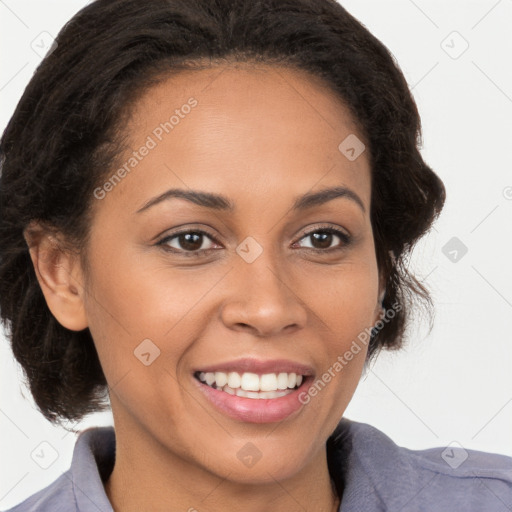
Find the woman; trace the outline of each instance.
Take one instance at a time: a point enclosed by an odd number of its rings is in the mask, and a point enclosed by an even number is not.
[[[405,80],[387,49],[337,3],[329,0],[255,1],[99,0],[88,5],[65,26],[26,90],[1,140],[0,221],[0,311],[9,331],[14,355],[24,368],[37,406],[50,422],[73,420],[111,405],[115,428],[89,428],[79,436],[69,472],[12,510],[218,511],[236,507],[251,511],[472,510],[498,511],[512,502],[512,458],[469,450],[467,460],[455,449],[441,457],[438,449],[414,451],[399,447],[374,427],[342,418],[365,366],[382,349],[399,349],[415,297],[429,304],[428,293],[403,265],[415,243],[426,233],[444,206],[444,185],[419,154],[420,118]]]

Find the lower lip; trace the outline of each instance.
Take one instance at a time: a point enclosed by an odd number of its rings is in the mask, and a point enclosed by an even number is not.
[[[243,397],[239,397],[211,387],[199,381],[194,376],[193,378],[200,390],[213,405],[222,412],[234,419],[246,422],[255,423],[268,423],[282,421],[298,410],[304,405],[299,399],[299,394],[308,387],[311,377],[304,377],[300,386],[292,392],[282,397],[271,399],[254,399]]]

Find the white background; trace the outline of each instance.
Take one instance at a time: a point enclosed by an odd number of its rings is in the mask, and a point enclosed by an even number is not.
[[[434,231],[417,247],[412,264],[433,294],[436,308],[435,328],[429,335],[425,329],[411,333],[411,342],[399,353],[383,353],[364,378],[345,416],[374,425],[401,445],[415,449],[439,446],[441,450],[454,440],[464,447],[512,455],[512,161],[512,32],[512,0],[448,1],[420,0],[346,0],[341,3],[393,52],[417,100],[423,124],[423,157],[445,182],[448,197],[445,209]],[[52,426],[36,411],[27,390],[21,386],[21,377],[7,342],[1,338],[0,455],[0,509],[7,509],[54,480],[69,466],[76,435]],[[66,21],[87,2],[81,1],[29,1],[0,0],[1,94],[0,127],[2,131],[40,60],[36,47],[50,35],[55,36]],[[468,252],[454,263],[443,252],[444,245],[455,236],[468,247]],[[92,415],[76,428],[111,423],[110,414]],[[41,468],[30,454],[44,452],[48,469]],[[460,55],[466,43],[470,46]]]

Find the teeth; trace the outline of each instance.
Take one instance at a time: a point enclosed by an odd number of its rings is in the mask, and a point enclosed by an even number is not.
[[[286,373],[279,373],[277,377],[277,389],[283,390],[288,388],[288,374]]]
[[[275,374],[265,374],[260,377],[260,381],[259,385],[261,392],[277,390],[277,378]]]
[[[241,379],[239,374],[235,372],[230,372],[232,373],[229,373],[227,382],[228,386],[234,389],[239,388],[241,383]]]
[[[287,373],[283,372],[276,375],[275,373],[259,375],[255,373],[247,372],[240,374],[237,372],[199,372],[199,380],[211,386],[215,383],[215,387],[233,395],[242,396],[252,398],[265,398],[267,393],[272,395],[272,399],[277,392],[281,396],[283,391],[300,386],[303,380],[303,376],[295,373]]]
[[[280,397],[289,394],[293,390],[281,391],[264,391],[260,392],[250,391],[246,391],[238,387],[235,394],[240,397],[255,399],[271,399]]]
[[[235,390],[227,385],[226,384],[222,390],[223,391],[232,395],[236,395]]]
[[[259,394],[259,398],[264,399],[271,399],[281,397],[286,395],[290,393],[291,391],[292,390],[289,390],[285,391],[264,391],[257,393]]]
[[[241,389],[248,391],[260,391],[260,379],[258,375],[254,373],[249,373],[247,372],[242,374],[241,381]]]
[[[223,372],[215,372],[215,381],[218,388],[223,387],[228,382],[228,378],[226,374]]]

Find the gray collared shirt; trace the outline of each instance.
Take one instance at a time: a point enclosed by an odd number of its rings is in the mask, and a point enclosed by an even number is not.
[[[328,465],[332,480],[342,496],[339,512],[442,512],[452,511],[477,512],[512,512],[512,457],[453,447],[443,447],[424,450],[412,450],[398,446],[386,435],[372,426],[343,418],[327,442]],[[70,469],[51,484],[6,512],[114,512],[103,486],[112,471],[115,459],[115,433],[113,427],[94,427],[81,432],[76,442]]]

